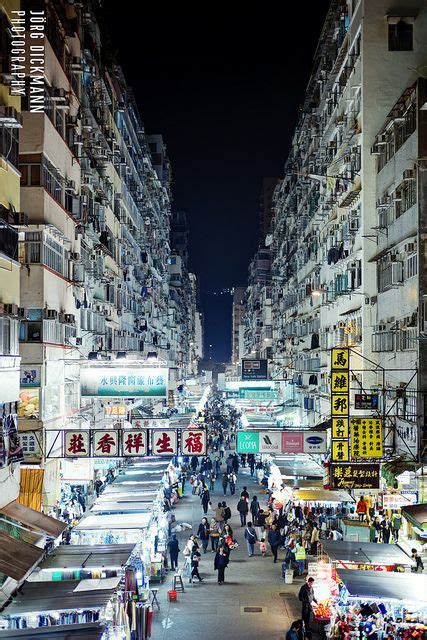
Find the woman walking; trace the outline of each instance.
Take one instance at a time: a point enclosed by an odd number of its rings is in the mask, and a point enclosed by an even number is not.
[[[258,501],[257,496],[253,496],[250,506],[251,516],[252,514],[252,520],[255,526],[258,524],[258,519],[260,511],[260,505]]]
[[[202,578],[200,577],[199,570],[199,564],[201,556],[199,549],[198,543],[195,543],[193,547],[191,559],[191,575],[190,582],[192,582],[193,578],[196,577],[198,578],[199,582],[202,582]]]
[[[197,534],[202,544],[203,553],[206,553],[207,547],[209,542],[210,534],[210,529],[207,518],[203,517],[201,522],[199,526]]]
[[[218,584],[222,585],[225,581],[225,570],[229,562],[228,557],[224,551],[223,547],[220,547],[215,557],[214,564],[214,569],[218,571]]]
[[[210,495],[209,491],[205,485],[201,497],[201,501],[203,509],[204,514],[206,515],[208,511],[208,508],[210,504]]]
[[[211,551],[213,552],[217,551],[218,547],[219,540],[220,534],[220,530],[219,523],[214,519],[216,518],[212,518],[210,524],[210,533],[211,547]]]

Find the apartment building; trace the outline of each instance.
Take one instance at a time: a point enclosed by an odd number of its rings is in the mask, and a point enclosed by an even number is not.
[[[243,287],[236,287],[233,289],[232,310],[232,340],[231,361],[233,365],[238,366],[242,354],[240,351],[240,342],[241,328],[244,324],[245,308],[245,297],[246,289]]]
[[[28,226],[20,227],[19,238],[21,327],[20,332],[20,350],[23,371],[36,372],[32,389],[21,389],[20,418],[25,437],[26,462],[40,465],[44,473],[43,504],[46,509],[55,506],[59,496],[61,461],[56,457],[61,439],[57,434],[59,429],[87,424],[89,403],[80,399],[79,383],[81,363],[93,359],[113,360],[117,357],[141,360],[154,353],[174,371],[180,370],[188,360],[192,327],[182,324],[174,307],[174,300],[182,301],[174,274],[170,270],[171,259],[170,233],[171,169],[164,142],[160,135],[147,136],[132,92],[120,67],[110,64],[97,18],[98,2],[71,5],[65,2],[46,5],[45,109],[43,113],[31,113],[23,102],[23,123],[19,154],[21,178],[21,207],[29,217]],[[185,284],[185,294],[189,300],[189,283]]]
[[[271,355],[272,325],[271,291],[271,253],[269,247],[260,247],[249,265],[248,282],[245,299],[244,357],[250,357],[265,358],[269,359]]]
[[[422,298],[421,280],[417,278],[416,226],[420,218],[418,190],[422,190],[416,165],[418,149],[415,140],[422,139],[417,124],[424,117],[419,107],[409,108],[414,85],[419,90],[427,55],[424,33],[427,26],[427,8],[421,0],[409,6],[377,0],[332,0],[320,38],[302,112],[294,133],[291,150],[285,164],[283,181],[275,190],[275,210],[272,229],[273,371],[286,373],[289,382],[282,382],[282,394],[297,397],[297,422],[303,426],[316,426],[330,417],[329,350],[336,345],[352,347],[353,391],[379,389],[388,410],[397,394],[405,395],[398,400],[406,412],[402,420],[414,419],[417,412],[420,425],[420,402],[415,400],[418,383],[413,376],[417,354],[424,348],[418,340],[421,318],[417,312]],[[394,143],[387,144],[387,132],[399,127],[401,155],[390,151]],[[409,212],[404,231],[395,210]],[[391,427],[397,426],[394,408],[387,419]],[[386,368],[385,378],[378,373],[378,364]],[[398,253],[399,266],[389,265]],[[407,365],[413,372],[395,372]],[[391,348],[386,354],[382,353],[383,344]]]

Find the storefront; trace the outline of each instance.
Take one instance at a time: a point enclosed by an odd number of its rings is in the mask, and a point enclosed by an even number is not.
[[[409,555],[397,544],[383,544],[360,542],[322,540],[322,554],[326,556],[336,569],[370,570],[383,571],[393,571],[400,570],[402,573],[406,569],[415,565],[415,563]]]

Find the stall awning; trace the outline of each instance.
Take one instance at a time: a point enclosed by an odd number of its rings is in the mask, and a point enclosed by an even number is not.
[[[115,501],[113,500],[100,502],[93,505],[90,511],[95,514],[118,513],[122,514],[133,513],[139,513],[146,512],[151,506],[153,502],[154,496],[146,501]]]
[[[427,531],[427,503],[421,503],[423,504],[410,505],[402,507],[401,511],[403,516],[410,521],[413,525],[422,530]]]
[[[111,545],[62,545],[57,547],[46,559],[41,566],[42,569],[59,569],[80,568],[95,569],[103,567],[107,568],[123,566],[129,560],[134,548],[134,544],[113,544]]]
[[[14,501],[0,509],[0,513],[19,522],[33,530],[39,531],[55,538],[59,536],[64,531],[67,526],[67,524],[56,519],[41,513],[19,503]]]
[[[90,515],[79,522],[74,529],[74,531],[95,530],[114,530],[137,529],[142,529],[147,528],[151,518],[151,512],[144,512],[146,513],[141,513],[121,515]]]
[[[323,477],[323,468],[307,455],[303,454],[299,454],[291,456],[276,456],[275,459],[276,464],[279,468],[282,475],[292,477],[309,477],[313,478],[318,477]]]
[[[311,502],[332,502],[336,503],[345,502],[353,502],[355,501],[349,493],[345,491],[331,491],[318,488],[320,489],[298,489],[293,492],[296,499]]]
[[[326,540],[322,542],[323,550],[329,557],[333,561],[383,566],[400,565],[411,566],[415,564],[411,557],[406,554],[404,550],[397,545],[393,544],[382,544],[362,542],[342,541],[330,541]]]
[[[337,573],[349,591],[350,596],[379,600],[386,599],[404,600],[415,602],[425,602],[425,594],[427,591],[427,575],[420,574],[373,571],[343,570],[339,569]]]
[[[6,575],[18,581],[23,580],[26,576],[40,561],[44,555],[44,549],[25,542],[8,535],[0,530],[0,571]]]
[[[42,638],[48,640],[100,640],[106,628],[99,622],[94,623],[88,623],[65,625],[60,625],[52,627],[43,627],[9,630],[0,631],[0,637],[9,640],[23,638],[27,639],[39,640]]]
[[[144,491],[140,489],[135,491],[123,490],[126,488],[122,486],[121,491],[111,492],[105,492],[95,501],[95,505],[101,505],[112,501],[115,502],[124,502],[128,503],[137,502],[152,502],[156,497],[158,493],[158,487],[156,491]]]
[[[26,582],[21,590],[13,600],[11,604],[7,606],[2,615],[13,616],[31,612],[35,613],[40,612],[56,611],[95,608],[99,608],[105,606],[113,596],[114,588],[79,591],[75,591],[80,581],[57,581],[53,582]]]

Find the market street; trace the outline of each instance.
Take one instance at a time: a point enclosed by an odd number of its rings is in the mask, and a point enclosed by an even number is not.
[[[200,564],[200,573],[204,582],[188,584],[188,578],[184,578],[185,593],[178,593],[178,602],[168,603],[166,592],[172,587],[170,574],[159,590],[161,612],[154,611],[153,640],[171,640],[188,637],[216,640],[220,638],[241,638],[247,640],[259,640],[264,637],[273,640],[282,640],[292,621],[301,617],[301,606],[296,596],[303,579],[296,579],[293,585],[286,585],[281,575],[281,560],[285,552],[280,550],[278,563],[274,565],[271,552],[265,557],[261,557],[258,545],[254,556],[249,559],[236,506],[243,486],[247,486],[250,497],[257,495],[261,505],[266,505],[266,496],[260,493],[261,486],[250,475],[248,468],[240,468],[235,495],[231,497],[229,490],[224,498],[220,480],[217,478],[215,491],[211,493],[213,508],[223,499],[231,509],[232,517],[229,523],[239,544],[238,548],[231,551],[230,562],[225,574],[225,584],[220,586],[217,582],[217,573],[213,568],[214,556],[209,547]],[[188,522],[196,533],[203,514],[200,498],[191,494],[191,486],[187,481],[185,496],[174,510],[178,522]],[[191,532],[185,531],[177,535],[182,551]],[[262,612],[244,612],[248,608],[262,608]],[[181,552],[179,558],[181,568],[185,559]],[[214,512],[210,509],[208,513],[209,521]]]

